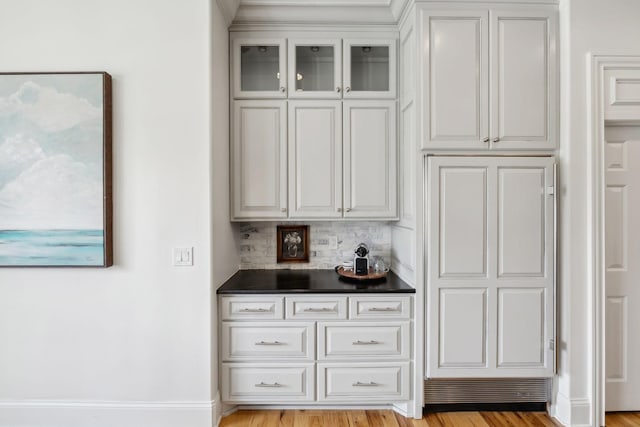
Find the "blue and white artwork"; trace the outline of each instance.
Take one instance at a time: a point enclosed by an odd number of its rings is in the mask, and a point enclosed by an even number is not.
[[[107,73],[53,73],[49,74],[0,74],[0,266],[110,266],[110,213],[105,207],[110,198],[109,171],[105,167],[105,156],[111,144],[105,136],[110,122],[110,100],[106,104],[105,95],[110,93],[110,79]]]

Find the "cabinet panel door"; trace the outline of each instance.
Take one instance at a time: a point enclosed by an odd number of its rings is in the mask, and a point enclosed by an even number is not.
[[[501,158],[496,161],[497,191],[497,243],[495,261],[498,318],[497,333],[497,369],[503,376],[552,376],[554,367],[554,354],[550,347],[550,341],[554,336],[554,272],[555,268],[554,219],[554,196],[549,194],[548,189],[554,185],[553,158],[548,157],[532,158]]]
[[[286,146],[286,101],[234,101],[233,154],[232,168],[233,172],[233,219],[264,218],[286,218],[286,190],[286,161],[287,157]]]
[[[428,306],[427,368],[429,377],[545,377],[553,375],[554,352],[550,345],[554,335],[554,258],[554,195],[547,189],[554,185],[554,160],[550,157],[430,157],[428,161],[428,249],[427,268]]]
[[[343,82],[344,88],[343,95],[344,99],[351,98],[396,98],[396,71],[397,61],[396,49],[397,39],[377,39],[367,38],[365,39],[343,39]]]
[[[438,328],[437,332],[438,340],[438,368],[486,368],[488,363],[487,352],[488,313],[487,300],[487,289],[483,288],[476,289],[468,288],[452,288],[448,289],[440,289],[438,300]]]
[[[546,360],[546,347],[545,343],[546,333],[546,323],[547,293],[545,288],[500,288],[498,292],[498,355],[497,362],[498,368],[510,369],[529,368],[544,368]]]
[[[498,167],[498,269],[498,278],[543,278],[547,276],[548,265],[546,257],[550,248],[546,246],[551,243],[547,232],[550,225],[547,220],[546,209],[548,205],[545,184],[547,180],[544,166],[535,167],[519,166],[512,166]]]
[[[341,98],[342,87],[341,76],[341,41],[337,39],[288,39],[289,81],[289,98]]]
[[[342,121],[340,101],[289,101],[289,213],[291,217],[342,217]]]
[[[439,197],[439,242],[438,247],[439,261],[437,267],[440,278],[462,278],[467,277],[486,278],[488,274],[487,269],[488,236],[487,197],[487,187],[488,169],[480,165],[476,167],[441,167],[439,176],[440,184],[438,189]]]
[[[343,138],[344,190],[344,217],[386,218],[393,219],[397,218],[397,176],[396,158],[397,154],[396,131],[396,101],[343,101],[343,116],[344,134]]]
[[[555,12],[519,12],[491,11],[491,65],[492,71],[491,94],[491,146],[495,149],[554,149],[556,140],[557,90],[557,74],[555,44]]]
[[[424,57],[425,83],[425,130],[422,148],[465,149],[486,149],[488,145],[485,139],[489,137],[488,126],[488,55],[487,49],[488,29],[488,11],[452,11],[450,12],[425,12],[423,16],[423,37],[426,53]]]
[[[287,97],[286,43],[285,39],[271,38],[233,38],[231,45],[231,81],[234,98],[283,98]]]

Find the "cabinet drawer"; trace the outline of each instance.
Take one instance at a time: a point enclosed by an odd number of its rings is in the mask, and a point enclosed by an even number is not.
[[[390,401],[397,400],[405,400],[409,398],[410,380],[410,366],[408,361],[404,363],[382,364],[371,363],[343,364],[338,365],[328,364],[318,364],[318,400],[323,401],[374,400]]]
[[[388,318],[399,319],[409,319],[411,315],[411,297],[407,296],[399,296],[395,297],[383,296],[375,296],[373,297],[365,296],[350,297],[349,310],[351,319],[384,319]]]
[[[314,401],[314,364],[264,364],[256,365],[223,363],[221,384],[222,398],[226,403],[243,402],[265,402],[280,403],[288,401]]]
[[[222,320],[233,319],[283,319],[283,297],[275,296],[260,296],[244,297],[231,296],[220,298],[220,309]]]
[[[347,297],[333,296],[325,297],[287,297],[285,302],[286,308],[286,319],[347,319]]]
[[[409,359],[410,347],[409,333],[410,329],[409,322],[380,323],[368,322],[360,322],[356,324],[347,322],[318,322],[319,343],[318,352],[318,360],[339,359],[364,359],[368,358],[383,359]]]
[[[273,358],[281,359],[285,358],[314,360],[315,329],[313,323],[287,322],[288,323],[276,322],[265,323],[261,322],[222,322],[222,360],[268,359]]]

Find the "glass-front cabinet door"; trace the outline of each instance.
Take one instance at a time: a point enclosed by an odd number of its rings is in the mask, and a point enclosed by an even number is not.
[[[343,64],[344,98],[395,98],[396,94],[396,39],[367,39],[346,39],[343,43]]]
[[[283,98],[287,96],[286,83],[287,79],[286,64],[286,43],[284,39],[261,39],[234,39],[232,45],[232,60],[233,68],[232,73],[234,98]]]
[[[341,55],[341,44],[339,39],[289,39],[288,47],[289,67],[289,98],[340,98],[342,90],[340,59]]]

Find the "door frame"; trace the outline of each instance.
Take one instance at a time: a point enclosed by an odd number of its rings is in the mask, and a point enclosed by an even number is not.
[[[598,426],[604,425],[605,415],[605,354],[604,350],[605,330],[605,245],[605,174],[604,155],[605,143],[604,139],[605,121],[604,114],[606,101],[604,96],[605,80],[605,71],[611,68],[640,67],[640,56],[626,55],[604,55],[591,53],[588,56],[587,75],[587,159],[592,179],[587,181],[588,189],[588,238],[591,243],[588,247],[588,256],[592,263],[588,273],[592,299],[591,313],[592,359],[592,420],[599,420]]]

